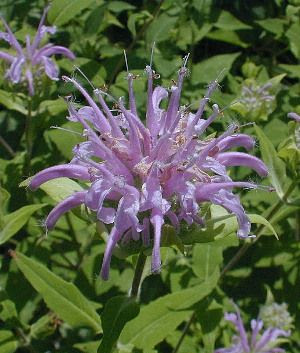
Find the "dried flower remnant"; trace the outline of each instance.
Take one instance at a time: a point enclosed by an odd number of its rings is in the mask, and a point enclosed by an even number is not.
[[[45,26],[44,24],[49,7],[47,6],[44,11],[35,36],[32,41],[29,35],[26,35],[26,44],[24,48],[19,42],[4,19],[1,18],[7,32],[0,32],[0,39],[6,40],[16,52],[14,56],[10,52],[0,51],[0,58],[7,62],[10,66],[6,73],[5,77],[14,83],[18,83],[27,81],[28,89],[30,96],[34,95],[34,84],[36,79],[42,75],[40,74],[44,71],[51,80],[58,80],[59,71],[57,66],[50,57],[57,54],[61,54],[71,59],[75,59],[74,55],[70,50],[65,47],[56,45],[49,43],[41,47],[39,46],[47,33],[54,34],[56,30],[56,26]]]
[[[243,152],[227,152],[230,148],[239,146],[249,150],[255,145],[254,139],[247,135],[239,132],[238,126],[232,123],[224,133],[216,137],[201,138],[206,129],[221,113],[218,105],[214,104],[210,115],[205,119],[204,110],[218,84],[216,80],[210,84],[204,97],[200,101],[198,110],[194,113],[180,106],[180,98],[184,79],[188,72],[185,59],[178,73],[177,83],[168,90],[160,86],[154,88],[153,79],[156,75],[151,66],[146,66],[145,72],[148,78],[146,117],[146,124],[142,122],[137,111],[133,87],[134,75],[128,72],[127,76],[129,92],[129,108],[125,107],[123,99],[116,100],[107,93],[95,88],[94,93],[98,100],[97,104],[84,88],[73,78],[63,77],[64,81],[72,83],[83,95],[88,105],[79,109],[69,100],[69,120],[82,123],[87,141],[81,143],[74,148],[74,158],[68,164],[51,167],[38,173],[30,182],[30,187],[34,190],[48,180],[60,177],[67,177],[92,182],[84,191],[75,193],[60,203],[51,211],[46,220],[46,227],[51,230],[61,215],[74,207],[83,204],[89,209],[96,212],[98,220],[112,226],[104,256],[101,273],[103,280],[108,278],[112,252],[116,245],[133,240],[141,240],[146,247],[153,244],[152,259],[152,272],[158,272],[161,266],[160,247],[163,223],[168,222],[179,230],[181,222],[203,224],[203,219],[199,216],[201,203],[208,202],[222,206],[231,213],[236,215],[239,227],[237,234],[241,238],[248,238],[251,225],[238,197],[232,192],[235,187],[251,189],[258,187],[253,183],[241,181],[232,181],[227,172],[227,167],[240,165],[252,168],[261,176],[267,176],[267,169],[263,162],[255,157]],[[104,98],[109,97],[118,109],[117,115],[113,115]],[[161,108],[161,101],[170,98],[166,109]]]
[[[233,323],[235,327],[237,334],[233,336],[232,341],[231,347],[227,348],[220,348],[215,351],[215,353],[283,353],[286,351],[283,349],[278,347],[279,343],[279,337],[286,337],[290,336],[290,331],[282,329],[281,327],[275,326],[266,327],[265,322],[259,318],[251,320],[251,333],[248,334],[243,323],[239,309],[235,304],[236,313],[225,313],[225,319]],[[264,326],[267,328],[262,332]]]

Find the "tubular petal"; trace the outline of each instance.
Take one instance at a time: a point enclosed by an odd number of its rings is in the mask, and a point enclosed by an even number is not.
[[[82,192],[77,192],[73,194],[61,202],[57,204],[58,205],[54,208],[52,210],[47,217],[45,224],[46,224],[46,228],[50,230],[53,229],[58,219],[65,213],[71,209],[76,207],[85,202],[84,201],[84,200],[86,192],[84,191]]]
[[[245,166],[255,170],[260,176],[265,177],[268,175],[268,170],[266,166],[261,160],[254,156],[245,153],[239,152],[225,152],[223,153],[219,153],[217,157],[217,160],[221,163],[226,166]]]
[[[83,166],[72,164],[66,164],[64,165],[60,165],[51,167],[44,170],[36,174],[31,180],[29,186],[30,190],[35,190],[42,184],[50,180],[57,178],[63,177],[74,178],[82,180],[90,180],[90,174],[87,168]]]

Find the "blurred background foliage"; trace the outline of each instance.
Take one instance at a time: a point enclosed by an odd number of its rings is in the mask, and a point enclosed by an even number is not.
[[[223,275],[218,287],[208,283],[205,288],[200,287],[204,280],[213,281],[213,275],[234,259],[240,245],[228,218],[219,229],[228,228],[228,237],[212,242],[201,241],[218,233],[218,222],[201,231],[182,230],[182,237],[193,235],[198,243],[182,254],[171,233],[168,247],[162,249],[164,261],[161,275],[150,274],[149,265],[141,290],[141,313],[121,335],[118,345],[108,342],[116,352],[173,352],[180,339],[181,333],[193,313],[193,320],[180,347],[180,353],[209,352],[227,342],[230,332],[222,320],[224,310],[232,310],[229,298],[240,304],[247,320],[258,315],[259,308],[265,301],[268,287],[277,302],[286,302],[294,320],[293,337],[286,345],[287,352],[300,352],[299,279],[300,240],[299,175],[299,127],[287,118],[287,113],[293,111],[300,113],[300,0],[245,1],[241,0],[155,0],[151,1],[53,0],[47,23],[59,27],[51,41],[68,47],[77,55],[74,62],[56,57],[61,73],[75,76],[91,92],[92,88],[74,67],[79,67],[95,87],[107,88],[115,96],[128,95],[123,49],[127,54],[129,70],[140,77],[134,81],[139,112],[145,113],[146,77],[143,72],[150,59],[151,48],[155,41],[154,68],[158,74],[156,84],[170,87],[185,55],[190,52],[188,64],[190,73],[184,85],[182,104],[190,104],[195,109],[209,82],[217,78],[220,84],[219,90],[213,95],[213,101],[224,107],[224,115],[213,127],[221,131],[233,120],[243,127],[243,131],[257,136],[258,141],[255,153],[264,159],[272,171],[269,180],[256,182],[275,186],[277,192],[251,191],[241,193],[242,202],[249,213],[262,215],[270,221],[280,238],[277,242],[270,228],[254,224],[253,231],[265,236],[248,248],[238,262]],[[51,185],[33,194],[18,185],[27,177],[48,166],[69,161],[72,156],[72,147],[81,140],[80,136],[49,127],[57,126],[78,131],[79,127],[65,119],[67,111],[63,97],[72,94],[78,95],[70,85],[45,79],[33,101],[34,139],[30,174],[24,172],[25,154],[24,130],[27,111],[26,87],[9,85],[4,79],[5,65],[0,62],[0,135],[11,147],[10,151],[1,143],[0,150],[1,201],[0,324],[0,353],[51,352],[96,352],[102,332],[98,314],[102,313],[102,326],[104,333],[115,306],[122,305],[122,297],[104,306],[110,298],[127,294],[131,284],[136,255],[121,259],[113,257],[110,281],[102,282],[98,276],[105,244],[98,235],[106,235],[80,210],[66,215],[47,237],[39,225],[49,210],[73,185]],[[20,41],[24,42],[26,33],[34,34],[46,1],[1,0],[0,11]],[[242,168],[231,172],[241,178],[253,180],[254,176]],[[219,207],[207,211],[207,219],[224,215]],[[138,310],[134,303],[126,303],[133,318]],[[193,301],[187,288],[198,290],[199,296]],[[160,326],[150,325],[158,319],[157,314],[166,318]],[[117,338],[120,326],[112,329]],[[253,121],[260,127],[254,130]],[[168,302],[174,310],[168,311]],[[178,298],[174,294],[183,292]]]

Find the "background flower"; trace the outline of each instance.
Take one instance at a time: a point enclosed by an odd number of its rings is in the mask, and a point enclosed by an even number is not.
[[[10,66],[6,73],[6,78],[14,83],[18,83],[23,81],[27,81],[30,96],[34,95],[34,81],[40,76],[43,71],[52,80],[57,80],[59,72],[58,67],[50,57],[56,54],[61,54],[71,59],[75,59],[75,55],[67,48],[49,43],[41,46],[41,43],[47,33],[52,34],[56,33],[56,26],[45,26],[44,24],[49,7],[48,5],[44,11],[35,36],[32,41],[30,36],[26,34],[26,44],[24,48],[16,38],[5,20],[1,18],[7,32],[0,32],[0,38],[8,42],[12,48],[16,51],[15,55],[10,54],[10,52],[0,51],[0,58],[7,62]]]
[[[261,332],[264,326],[264,321],[259,318],[251,320],[251,328],[252,332],[248,334],[244,326],[239,309],[235,304],[236,313],[225,313],[225,319],[234,324],[237,334],[233,336],[231,348],[220,348],[214,351],[217,353],[280,353],[286,350],[279,348],[280,342],[278,337],[286,337],[290,336],[290,331],[282,329],[281,322],[277,322],[276,326],[265,327],[265,331]],[[264,317],[269,315],[265,315],[269,309],[265,308],[262,312]],[[278,308],[278,304],[274,303],[272,307],[274,313],[274,304]],[[268,319],[266,321],[273,324],[275,322]],[[281,307],[282,310],[286,311],[286,307]],[[290,314],[286,313],[285,316]]]

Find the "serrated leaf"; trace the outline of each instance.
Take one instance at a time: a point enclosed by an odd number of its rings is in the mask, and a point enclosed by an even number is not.
[[[270,180],[280,198],[284,195],[284,184],[286,177],[285,163],[279,158],[276,152],[275,148],[272,143],[264,133],[262,129],[255,125],[255,130],[259,140],[260,145],[260,149],[262,156],[263,161],[264,161],[268,168]]]
[[[190,307],[208,295],[216,286],[219,277],[219,273],[217,270],[208,280],[199,285],[170,294],[164,296],[152,302],[141,309],[139,316],[127,324],[120,337],[120,342],[123,344],[131,344],[141,349],[150,349],[167,337],[169,333],[173,332],[179,324],[188,318],[191,313]]]
[[[138,305],[134,299],[122,296],[117,296],[110,299],[106,304],[103,312],[101,316],[102,325],[103,329],[103,338],[97,353],[110,353],[118,339],[122,330],[127,322],[133,319],[138,315],[140,310]]]
[[[51,24],[59,26],[66,23],[77,15],[83,10],[89,7],[96,0],[83,0],[85,1],[79,0],[54,0],[51,5],[48,15],[48,20]]]
[[[102,332],[100,318],[95,310],[93,305],[79,290],[75,285],[60,278],[43,265],[19,252],[12,252],[12,255],[17,265],[20,270],[31,284],[42,297],[50,309],[56,313],[58,317],[65,321],[73,327],[89,327],[97,333]]]
[[[47,205],[45,204],[39,204],[35,205],[31,205],[25,206],[15,211],[10,214],[3,217],[4,227],[0,232],[0,244],[3,244],[19,231],[27,222],[33,213],[45,206]]]
[[[225,74],[230,71],[233,63],[240,54],[241,53],[234,53],[228,54],[217,55],[203,61],[193,66],[193,75],[191,79],[193,84],[204,83],[209,83],[217,78],[221,71],[225,69]]]

